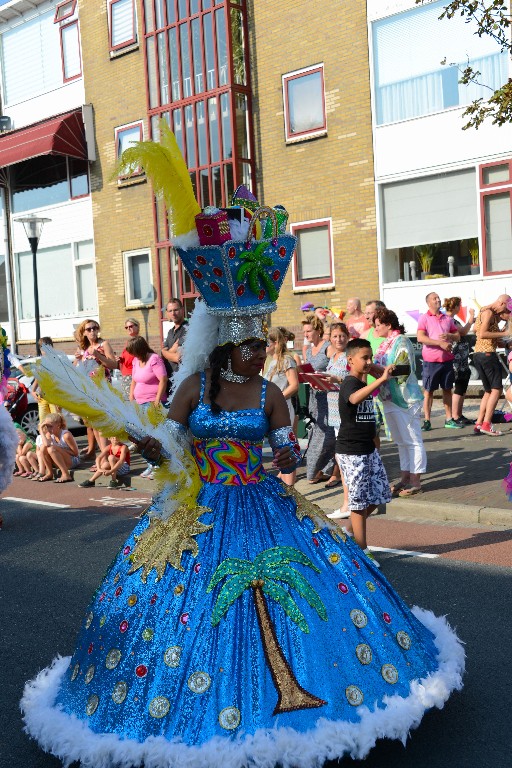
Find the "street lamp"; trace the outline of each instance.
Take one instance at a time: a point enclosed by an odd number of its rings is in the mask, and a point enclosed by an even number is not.
[[[40,217],[33,215],[16,218],[15,221],[22,222],[29,242],[32,253],[33,279],[34,303],[36,346],[36,353],[40,356],[40,345],[39,347],[40,331],[39,296],[38,287],[37,260],[36,260],[38,245],[42,232],[44,224],[51,221],[51,219]]]

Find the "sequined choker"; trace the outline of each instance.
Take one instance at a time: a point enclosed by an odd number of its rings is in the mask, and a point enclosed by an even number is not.
[[[221,369],[220,377],[228,381],[241,384],[246,382],[252,377],[240,375],[233,372],[231,364],[231,360],[229,357],[228,360],[227,369]]]
[[[227,370],[221,370],[220,377],[230,382],[239,383],[241,384],[246,382],[252,377],[240,375],[233,372],[233,371],[229,369]]]

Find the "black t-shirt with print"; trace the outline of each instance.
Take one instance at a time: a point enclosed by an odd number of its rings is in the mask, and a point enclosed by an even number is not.
[[[351,455],[370,455],[375,449],[374,438],[376,434],[376,422],[373,398],[369,396],[357,405],[350,403],[349,398],[353,394],[367,385],[352,375],[348,375],[340,385],[339,400],[340,426],[336,444],[336,453]]]

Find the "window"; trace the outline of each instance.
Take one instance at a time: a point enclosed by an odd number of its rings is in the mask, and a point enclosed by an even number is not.
[[[134,0],[111,0],[109,7],[110,37],[110,47],[113,52],[127,46],[137,43],[135,4]]]
[[[78,21],[74,21],[66,25],[60,26],[63,77],[64,82],[75,79],[81,76],[82,72],[79,32],[78,25]]]
[[[73,158],[47,155],[33,158],[16,164],[11,167],[12,213],[18,214],[26,211],[66,202],[71,199],[84,196],[89,194],[88,166],[87,161]]]
[[[116,128],[115,133],[116,155],[116,159],[119,160],[123,152],[135,143],[143,140],[143,125],[141,120],[137,122],[123,127]],[[138,173],[142,173],[141,168]]]
[[[60,2],[56,7],[54,19],[54,23],[60,22],[73,16],[74,15],[77,3],[77,0],[64,0],[64,2]]]
[[[293,261],[293,288],[334,285],[333,256],[331,219],[302,222],[291,225],[291,233],[297,237],[297,246]]]
[[[1,47],[3,82],[3,98],[5,107],[25,101],[39,95],[56,89],[63,84],[61,49],[59,41],[59,27],[53,24],[53,10],[4,32],[1,36]]]
[[[373,59],[377,124],[380,125],[422,116],[453,107],[464,106],[478,98],[487,99],[491,92],[506,82],[508,75],[507,54],[490,35],[476,36],[473,25],[466,23],[465,17],[458,16],[440,21],[439,17],[446,3],[438,2],[380,20],[373,24]],[[473,68],[481,73],[479,80],[482,84],[459,85],[460,71],[469,63]]]
[[[131,306],[153,304],[155,296],[152,281],[151,256],[149,250],[125,252],[123,255],[124,259],[125,279],[125,296],[127,306]]]
[[[92,240],[40,249],[37,253],[37,258],[40,316],[46,318],[55,318],[93,312],[97,312],[96,283],[94,269],[94,246]],[[19,316],[23,320],[34,319],[32,252],[17,253],[17,287]]]
[[[381,192],[384,242],[383,254],[383,282],[390,282],[420,278],[420,270],[417,247],[424,245],[434,245],[434,259],[430,273],[449,276],[448,257],[455,256],[456,275],[470,274],[471,259],[467,247],[467,240],[478,237],[477,195],[475,169],[470,169],[408,180],[382,186]]]
[[[482,230],[482,238],[484,253],[484,274],[492,274],[510,272],[511,267],[512,239],[512,160],[481,166],[480,171],[481,185],[483,189],[481,193]]]
[[[327,133],[325,104],[324,77],[323,65],[319,65],[284,75],[282,79],[285,117],[285,135],[287,141],[292,141],[321,136]]]

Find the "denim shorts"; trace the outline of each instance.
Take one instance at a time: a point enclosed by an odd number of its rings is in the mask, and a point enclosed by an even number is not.
[[[423,361],[423,371],[422,378],[424,390],[430,393],[436,391],[439,387],[443,390],[452,390],[455,377],[453,367],[453,361],[437,362],[433,362]]]

